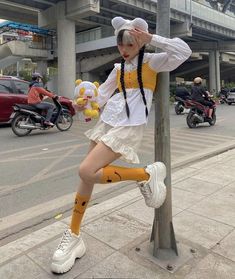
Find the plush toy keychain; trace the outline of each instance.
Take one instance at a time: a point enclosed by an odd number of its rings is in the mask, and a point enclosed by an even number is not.
[[[91,83],[93,82],[86,81],[82,81],[81,79],[77,79],[79,80],[76,80],[76,86],[74,96],[74,100],[75,104],[82,105],[86,103],[87,101],[87,103],[84,110],[83,109],[83,113],[85,117],[85,121],[87,122],[94,118],[98,118],[99,116],[99,106],[97,102],[96,102],[98,94],[97,88],[99,87],[99,83],[97,82]]]

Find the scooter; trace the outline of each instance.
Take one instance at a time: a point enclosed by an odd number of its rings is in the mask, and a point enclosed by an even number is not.
[[[205,106],[198,102],[193,100],[189,100],[188,102],[191,107],[186,119],[187,124],[189,128],[196,128],[198,124],[208,122],[210,126],[211,126],[215,125],[216,121],[216,105],[214,101],[213,106],[212,118],[209,118],[209,107]]]
[[[16,104],[13,107],[13,112],[10,117],[10,121],[12,130],[16,135],[20,137],[25,136],[31,133],[32,131],[37,129],[42,130],[47,130],[53,127],[44,124],[46,115],[44,111],[32,105]],[[67,131],[72,125],[73,119],[68,109],[63,108],[56,96],[53,100],[55,107],[53,114],[50,121],[55,124],[59,131]]]
[[[190,100],[190,98],[185,99],[187,100],[180,98],[182,97],[175,96],[175,112],[178,116],[179,115],[183,113],[187,113],[190,107],[188,104],[188,100]]]

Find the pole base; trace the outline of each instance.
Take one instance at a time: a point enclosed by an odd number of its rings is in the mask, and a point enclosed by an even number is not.
[[[157,253],[157,257],[153,256],[154,243],[152,242],[146,241],[141,244],[136,252],[139,256],[143,257],[147,260],[159,266],[165,270],[171,273],[175,272],[181,267],[185,264],[191,259],[193,258],[192,252],[191,251],[192,247],[190,247],[184,244],[180,243],[177,244],[178,250],[178,255],[176,255],[175,251],[171,249],[158,249]]]
[[[153,254],[156,258],[157,251],[159,248],[159,226],[158,222],[155,217],[154,222],[152,228],[151,239],[150,237],[150,242],[154,242],[154,247]],[[178,257],[178,252],[177,245],[175,237],[174,229],[173,224],[172,222],[169,222],[170,234],[170,241],[171,243],[170,248],[174,250],[175,253]]]

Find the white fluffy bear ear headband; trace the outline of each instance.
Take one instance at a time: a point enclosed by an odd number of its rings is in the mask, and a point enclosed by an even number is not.
[[[146,21],[141,18],[136,18],[133,20],[125,20],[124,18],[120,17],[117,17],[113,18],[111,23],[115,30],[115,33],[116,37],[120,30],[126,29],[129,30],[134,29],[136,28],[146,32],[148,32],[148,25]]]

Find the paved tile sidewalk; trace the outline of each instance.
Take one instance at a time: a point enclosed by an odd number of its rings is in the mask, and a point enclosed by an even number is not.
[[[86,254],[81,260],[77,261],[73,269],[67,273],[60,276],[50,273],[50,259],[63,231],[70,222],[70,218],[63,219],[12,242],[0,247],[0,279],[15,279],[20,278],[29,279],[66,278],[70,279],[75,278],[150,278],[205,279],[231,279],[235,277],[235,149],[220,154],[172,173],[173,219],[176,237],[179,242],[192,248],[196,251],[190,260],[173,274],[168,272],[140,256],[135,249],[148,240],[150,236],[154,213],[152,209],[146,207],[138,189],[135,189],[88,208],[82,228],[83,237],[88,249]]]

